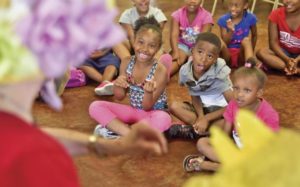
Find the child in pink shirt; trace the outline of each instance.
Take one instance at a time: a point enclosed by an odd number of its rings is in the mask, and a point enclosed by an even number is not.
[[[242,143],[239,139],[236,129],[238,124],[235,123],[236,118],[236,114],[239,109],[245,109],[254,112],[258,118],[262,120],[267,127],[274,131],[279,131],[279,118],[278,114],[266,100],[262,99],[263,89],[267,78],[264,72],[255,66],[255,58],[251,58],[245,63],[245,67],[242,67],[235,71],[233,77],[233,84],[234,100],[230,101],[223,115],[225,120],[224,131],[232,135],[233,139],[238,147],[242,148]],[[198,139],[197,146],[198,150],[204,156],[194,155],[190,155],[185,158],[184,163],[185,169],[187,172],[194,171],[206,170],[215,171],[219,168],[220,164],[219,160],[216,154],[210,144],[208,137]]]
[[[171,75],[175,74],[179,69],[181,65],[185,63],[188,57],[191,53],[191,49],[194,45],[198,34],[201,32],[210,32],[213,25],[213,19],[210,13],[200,6],[202,0],[185,0],[185,6],[179,9],[172,13],[171,28],[171,44],[173,61],[177,62],[172,64]]]

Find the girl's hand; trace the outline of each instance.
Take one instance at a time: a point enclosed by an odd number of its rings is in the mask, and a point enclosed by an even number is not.
[[[145,92],[152,93],[156,90],[156,82],[151,79],[152,80],[146,81],[146,82],[143,88]]]
[[[195,122],[193,126],[195,131],[197,134],[201,134],[207,131],[208,125],[209,124],[208,120],[204,117],[200,118],[198,118],[196,122]]]
[[[286,75],[293,75],[297,73],[297,64],[298,64],[296,60],[294,58],[290,58],[287,64],[287,66],[284,71],[286,72]]]
[[[235,26],[231,19],[228,19],[226,22],[227,28],[233,32],[235,31]]]
[[[129,85],[127,81],[126,76],[122,75],[118,76],[118,77],[114,82],[114,86],[120,87],[125,89],[128,88]]]

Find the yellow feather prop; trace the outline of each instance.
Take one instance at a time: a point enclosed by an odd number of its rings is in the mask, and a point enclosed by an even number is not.
[[[281,129],[278,133],[274,133],[252,114],[246,111],[241,111],[238,115],[237,122],[240,124],[239,133],[243,146],[242,150],[237,149],[232,140],[226,135],[218,129],[212,129],[212,136],[211,141],[221,161],[222,165],[218,172],[211,176],[202,176],[200,175],[192,178],[183,186],[188,187],[264,187],[272,186],[273,187],[298,187],[300,184],[300,151],[298,148],[300,144],[300,136],[298,133],[285,129]]]

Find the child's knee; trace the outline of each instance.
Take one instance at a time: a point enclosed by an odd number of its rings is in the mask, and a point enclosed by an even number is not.
[[[181,103],[179,102],[175,102],[177,101],[173,102],[169,105],[169,110],[171,113],[175,113],[180,107]]]
[[[160,129],[162,131],[164,131],[170,128],[171,124],[171,117],[168,113],[163,111],[159,111],[158,116],[158,118],[162,125]]]
[[[103,107],[105,104],[106,106],[107,101],[95,101],[91,103],[89,107],[89,112],[90,116],[93,116],[98,115],[98,110],[100,106],[100,108]]]
[[[258,49],[256,53],[257,58],[262,59],[262,57],[268,53],[266,48],[260,48],[262,49]]]
[[[203,137],[205,138],[200,138],[197,142],[197,148],[199,152],[203,154],[208,146],[209,146],[209,138]]]

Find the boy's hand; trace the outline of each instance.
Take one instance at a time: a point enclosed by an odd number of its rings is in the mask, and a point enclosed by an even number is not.
[[[194,124],[193,126],[195,131],[197,134],[201,134],[207,131],[208,126],[209,122],[208,121],[205,117],[200,117],[202,118],[198,118]]]
[[[233,32],[235,31],[235,26],[231,19],[228,19],[226,22],[227,28]]]
[[[126,76],[122,75],[118,76],[118,77],[114,82],[114,86],[116,86],[124,88],[124,89],[128,88],[129,85],[127,81]]]
[[[152,80],[146,81],[146,82],[143,88],[145,92],[152,93],[156,90],[156,82],[151,79]]]

